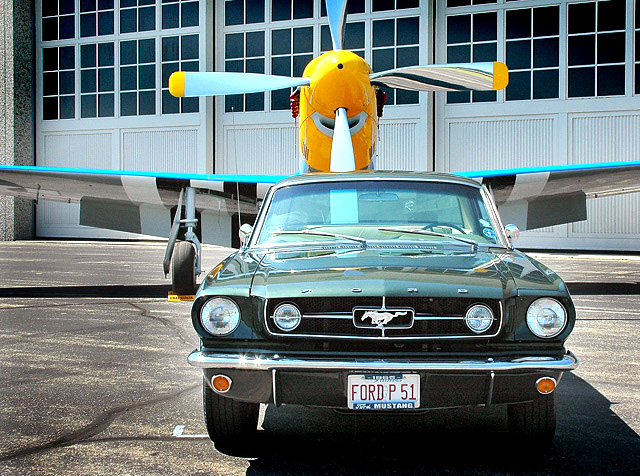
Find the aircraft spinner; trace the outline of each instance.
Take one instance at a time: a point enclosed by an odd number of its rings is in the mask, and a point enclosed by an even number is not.
[[[508,85],[508,69],[503,63],[495,62],[410,66],[374,73],[368,63],[358,55],[342,48],[346,21],[346,0],[326,0],[333,50],[311,60],[300,78],[250,73],[206,72],[174,72],[169,81],[170,93],[177,97],[209,96],[253,93],[289,88],[299,88],[291,98],[299,106],[300,124],[300,151],[305,163],[304,171],[341,172],[373,168],[377,138],[378,120],[381,115],[385,97],[380,87],[422,91],[500,90]]]

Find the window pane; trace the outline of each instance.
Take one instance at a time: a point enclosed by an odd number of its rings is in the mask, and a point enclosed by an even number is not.
[[[43,73],[43,95],[46,96],[58,95],[58,72],[52,72],[50,73]]]
[[[283,54],[291,54],[291,29],[279,29],[272,31],[272,54],[276,55]]]
[[[240,60],[234,60],[230,61],[226,61],[225,64],[225,71],[228,72],[244,72],[244,61]]]
[[[199,55],[198,35],[189,35],[182,37],[182,45],[181,58],[184,60],[198,59]]]
[[[170,63],[164,63],[162,66],[162,87],[167,88],[169,82],[169,78],[173,72],[179,71],[180,67],[179,68],[179,63],[175,62]]]
[[[199,71],[199,65],[198,61],[189,61],[185,62],[182,62],[181,67],[184,72],[192,71],[194,72]]]
[[[199,98],[195,97],[190,97],[181,99],[182,109],[182,113],[190,113],[199,111]]]
[[[155,114],[155,91],[145,91],[139,93],[139,115],[151,115]]]
[[[129,66],[127,67],[121,67],[120,72],[120,90],[137,90],[137,66]]]
[[[155,30],[155,7],[147,7],[139,9],[139,31],[146,31]]]
[[[568,70],[568,93],[569,97],[580,97],[595,96],[595,67],[589,67],[587,68],[572,68]]]
[[[244,55],[244,35],[241,33],[234,34],[229,34],[225,35],[225,58],[242,58]]]
[[[511,41],[506,43],[506,55],[507,65],[509,69],[527,69],[531,67],[531,44],[530,40],[525,40],[521,41]]]
[[[114,33],[114,13],[110,11],[108,12],[98,12],[98,31],[99,35],[110,35]]]
[[[225,1],[225,26],[235,25],[239,25],[244,23],[244,0],[234,0],[230,1]]]
[[[98,66],[114,66],[114,43],[104,43],[98,45]]]
[[[533,41],[534,59],[533,64],[534,68],[553,67],[559,65],[559,38],[549,38],[547,39],[536,39]]]
[[[179,4],[167,4],[162,6],[162,28],[166,29],[179,28]],[[226,5],[228,5],[233,2],[227,2]]]
[[[470,101],[470,92],[466,91],[456,91],[452,92],[447,92],[447,104],[467,103],[471,102]]]
[[[82,95],[81,98],[81,118],[93,118],[97,116],[96,95]]]
[[[568,62],[569,66],[587,64],[595,64],[595,35],[587,35],[583,36],[569,37],[568,42]]]
[[[75,34],[74,23],[75,16],[66,16],[60,18],[59,25],[59,39],[69,39],[74,38]]]
[[[313,59],[313,56],[309,54],[305,55],[298,55],[293,57],[293,76],[297,77],[301,77],[305,68],[309,62]]]
[[[249,73],[265,73],[264,68],[265,62],[264,64],[264,59],[250,59],[246,61],[246,66],[245,71]]]
[[[417,65],[419,64],[419,47],[414,47],[397,48],[397,58],[396,67],[401,67]]]
[[[533,98],[536,99],[559,98],[559,73],[557,69],[552,70],[534,71],[533,75],[534,79],[533,90]]]
[[[195,2],[184,3],[182,4],[181,17],[182,27],[188,27],[197,26],[199,23],[199,4],[196,0]]]
[[[155,65],[145,65],[139,67],[139,89],[155,89]]]
[[[512,10],[506,12],[506,39],[519,38],[528,38],[531,34],[531,14],[529,9],[525,9],[521,10]]]
[[[166,37],[162,39],[162,61],[179,61],[179,36],[174,36],[172,37]]]
[[[180,112],[180,103],[179,98],[173,97],[168,90],[162,90],[162,114],[175,114]]]
[[[402,18],[397,20],[397,45],[410,45],[419,44],[419,17],[412,17],[410,18]],[[364,34],[364,28],[363,30],[363,36]],[[360,46],[364,46],[364,43]]]
[[[75,116],[75,96],[65,96],[60,98],[60,119],[73,119]]]
[[[303,28],[294,28],[293,33],[293,53],[304,53],[313,51],[313,31],[312,27],[305,27]]]
[[[419,94],[417,91],[413,91],[398,89],[396,92],[396,104],[419,104]]]
[[[449,44],[470,42],[471,38],[471,19],[470,15],[461,15],[459,16],[449,16],[447,19],[447,43]]]
[[[607,1],[598,2],[598,21],[597,25],[598,31],[624,30],[625,28],[626,7],[625,0],[611,0]],[[639,4],[635,6],[638,8]]]
[[[139,63],[148,63],[155,62],[155,39],[146,39],[142,40],[139,40],[139,54],[138,58]]]
[[[395,9],[394,0],[373,0],[372,9],[374,11],[384,11],[391,10]]]
[[[280,90],[276,91],[271,91],[271,110],[286,110],[290,108],[289,98],[290,94],[290,90]]]
[[[81,70],[81,93],[89,93],[96,92],[97,86],[96,69],[92,69],[88,70]]]
[[[389,49],[374,50],[372,57],[373,58],[372,67],[375,72],[378,72],[392,69],[395,67],[394,60],[394,48],[387,48]]]
[[[471,49],[469,45],[463,45],[461,46],[451,46],[447,48],[447,62],[452,63],[471,62]]]
[[[635,69],[635,82],[636,80],[635,87],[635,92],[636,94],[640,94],[640,64],[636,64]]]
[[[95,11],[96,9],[96,0],[80,0],[80,11],[82,12]],[[54,2],[50,2],[48,3],[52,3]]]
[[[530,99],[530,72],[526,71],[527,72],[512,72],[509,76],[509,83],[506,89],[506,101],[515,100],[526,100]]]
[[[450,8],[463,6],[467,6],[471,5],[471,0],[447,0],[447,7]]]
[[[91,44],[89,45],[81,45],[81,67],[83,68],[96,67],[96,45]]]
[[[419,0],[397,0],[397,9],[416,8],[419,6]]]
[[[393,46],[395,38],[395,29],[394,20],[381,20],[373,22],[373,47],[386,46]]]
[[[474,29],[473,37],[474,41],[487,41],[496,40],[497,36],[497,17],[496,13],[485,13],[481,14],[477,14],[473,15],[473,31]]]
[[[569,22],[568,30],[569,34],[591,32],[595,31],[595,3],[593,2],[587,3],[571,4],[568,6]]]
[[[265,9],[264,0],[247,0],[246,2],[247,6],[246,23],[251,24],[264,22],[264,11]]]
[[[114,94],[102,94],[98,96],[98,117],[114,117]]]
[[[327,25],[322,25],[321,28],[321,51],[329,51],[333,49],[329,26]]]
[[[537,37],[544,36],[551,36],[559,34],[559,7],[555,6],[539,8],[533,8],[533,36]]]
[[[101,10],[113,9],[114,7],[114,0],[98,0],[98,9]]]
[[[355,49],[364,48],[365,44],[365,22],[358,22],[356,23],[347,23],[345,31],[345,38],[344,45],[345,49],[353,50]],[[330,34],[329,36],[329,42],[330,40]]]
[[[43,48],[43,71],[52,71],[58,69],[58,48]]]
[[[276,75],[285,76],[291,76],[291,57],[286,56],[284,57],[276,57],[272,58],[272,74]]]
[[[42,37],[43,41],[50,41],[58,39],[58,19],[54,17],[55,18],[46,18],[42,20]],[[56,104],[56,119],[57,117],[57,102]]]
[[[624,63],[625,59],[625,33],[621,32],[622,33],[617,33],[599,34],[597,40],[597,63]]]
[[[67,47],[60,47],[60,69],[75,69],[75,60],[74,47],[71,46]]]
[[[295,0],[293,3],[293,19],[310,18],[313,16],[313,0]]]
[[[497,47],[496,43],[490,43],[488,44],[475,44],[473,47],[473,61],[478,62],[495,61],[497,57]]]
[[[265,93],[254,93],[252,94],[246,94],[246,111],[264,111],[264,99]]]
[[[81,15],[81,37],[87,37],[96,35],[96,15],[92,13],[90,14],[85,14]]]
[[[98,70],[98,90],[101,92],[105,92],[114,91],[114,68],[103,68]]]
[[[264,56],[265,52],[265,31],[256,31],[254,32],[248,32],[246,36],[246,56],[249,57]]]
[[[291,0],[272,0],[272,21],[291,20]]]
[[[120,32],[123,33],[136,32],[136,26],[137,21],[136,14],[136,9],[130,9],[126,10],[120,10]]]
[[[225,112],[243,112],[244,106],[244,95],[231,95],[229,96],[225,96]]]
[[[494,91],[474,91],[473,94],[473,102],[492,102],[496,101],[496,92]]]
[[[58,118],[58,96],[54,97],[47,97],[43,98],[43,120],[54,120]]]
[[[58,6],[56,1],[43,1],[42,3],[41,1],[42,7],[42,15],[43,17],[50,16],[54,16],[58,14]]]
[[[625,88],[624,65],[618,65],[614,66],[602,66],[597,68],[598,82],[598,96],[624,95]]]

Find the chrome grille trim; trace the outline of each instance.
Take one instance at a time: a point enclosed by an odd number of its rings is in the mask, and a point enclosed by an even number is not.
[[[386,336],[348,335],[314,333],[310,334],[278,332],[271,329],[268,320],[274,317],[268,314],[269,299],[265,299],[263,312],[265,328],[271,336],[280,337],[322,339],[351,340],[383,340],[387,341],[448,340],[485,339],[495,337],[500,334],[504,324],[504,308],[502,300],[496,300],[499,308],[499,316],[494,317],[494,321],[498,319],[499,325],[495,332],[490,334],[456,335],[424,335],[402,336]],[[353,320],[352,314],[340,313],[326,313],[318,314],[308,313],[303,315],[303,319],[312,319]],[[464,321],[465,316],[432,316],[416,313],[415,321]],[[387,328],[386,331],[393,331],[393,328]],[[284,299],[280,300],[284,302],[288,300]]]

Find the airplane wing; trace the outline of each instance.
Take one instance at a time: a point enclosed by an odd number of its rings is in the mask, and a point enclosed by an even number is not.
[[[250,175],[218,175],[165,173],[21,166],[0,166],[0,194],[9,195],[35,200],[50,200],[59,202],[80,204],[80,224],[113,230],[163,237],[169,236],[173,215],[177,208],[180,191],[185,187],[193,187],[196,191],[196,209],[200,216],[199,222],[202,242],[230,246],[234,245],[238,222],[231,218],[239,213],[252,222],[257,212],[259,203],[270,186],[286,176]]]
[[[492,191],[504,224],[512,223],[518,226],[521,231],[568,223],[587,219],[586,200],[606,196],[636,192],[640,192],[640,161],[595,163],[588,164],[465,172],[456,174],[476,179],[487,185]]]

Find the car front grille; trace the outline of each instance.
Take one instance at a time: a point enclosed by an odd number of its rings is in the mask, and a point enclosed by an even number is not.
[[[497,300],[460,297],[385,297],[384,304],[387,310],[411,308],[415,311],[415,317],[412,326],[405,328],[393,328],[392,324],[384,327],[384,333],[380,327],[356,327],[353,316],[353,308],[370,308],[380,310],[383,304],[383,297],[346,297],[272,299],[267,301],[265,312],[267,328],[271,334],[284,336],[365,339],[378,339],[382,337],[393,339],[445,339],[484,338],[496,336],[502,327],[503,317],[501,302]],[[480,334],[476,334],[467,327],[465,320],[466,311],[474,304],[483,304],[492,309],[495,318],[488,330]],[[273,316],[275,309],[282,303],[294,303],[301,311],[303,315],[302,323],[295,329],[288,332],[283,331],[276,326]]]

